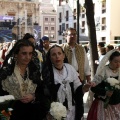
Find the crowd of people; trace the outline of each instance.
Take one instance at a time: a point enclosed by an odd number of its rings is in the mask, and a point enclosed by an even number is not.
[[[106,89],[105,79],[110,78],[114,78],[120,82],[120,54],[119,50],[111,47],[110,45],[105,48],[98,46],[98,50],[99,50],[105,53],[99,55],[99,62],[97,70],[93,80],[91,80],[91,74],[88,57],[86,51],[82,45],[77,44],[77,32],[74,28],[70,28],[66,30],[66,38],[67,42],[63,44],[50,46],[50,42],[48,36],[43,36],[40,40],[38,44],[36,44],[34,36],[28,33],[26,33],[22,39],[6,45],[5,46],[1,54],[0,82],[0,96],[7,95],[14,95],[15,99],[12,104],[13,111],[11,117],[10,115],[10,120],[52,120],[52,118],[49,111],[50,111],[51,103],[54,102],[60,102],[66,107],[67,111],[67,115],[65,120],[84,120],[84,109],[83,98],[84,94],[90,90],[94,93],[94,101],[93,101],[88,114],[87,120],[120,120],[120,114],[119,116],[120,108],[120,90],[118,89],[113,91],[113,90]],[[107,97],[109,97],[110,101],[107,108],[104,108],[104,103]]]

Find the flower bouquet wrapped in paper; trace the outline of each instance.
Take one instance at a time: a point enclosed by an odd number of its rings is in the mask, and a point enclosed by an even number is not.
[[[67,112],[66,107],[62,105],[64,104],[58,102],[54,102],[52,103],[51,104],[50,113],[52,116],[54,120],[64,120],[65,117],[66,119]]]
[[[11,116],[11,111],[13,110],[10,105],[10,103],[13,99],[14,101],[14,96],[10,95],[6,95],[4,96],[0,96],[0,120],[9,120],[10,114]]]
[[[105,82],[106,82],[105,90],[108,91],[112,91],[119,90],[120,88],[120,82],[114,78],[107,78]],[[111,97],[109,97],[107,96],[104,103],[104,108],[107,108],[108,104],[109,104],[110,100]]]

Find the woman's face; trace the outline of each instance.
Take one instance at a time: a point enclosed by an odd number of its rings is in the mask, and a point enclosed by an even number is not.
[[[32,58],[33,51],[33,47],[31,46],[25,46],[21,47],[18,53],[17,55],[16,53],[17,60],[17,64],[22,65],[28,65],[28,64]]]
[[[56,67],[62,66],[63,64],[63,63],[65,56],[61,49],[62,48],[56,47],[55,47],[51,49],[50,53],[50,57],[51,61],[54,65]]]
[[[110,64],[113,69],[118,69],[120,66],[120,56],[116,56],[118,57],[114,57],[113,60],[110,61]]]

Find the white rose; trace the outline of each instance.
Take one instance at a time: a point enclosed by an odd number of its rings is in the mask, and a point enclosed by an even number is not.
[[[115,85],[115,88],[120,89],[120,86],[119,85]]]
[[[7,96],[3,96],[5,100],[14,100],[15,99],[13,95],[5,95]]]
[[[62,105],[64,104],[57,102],[53,102],[51,105],[50,113],[55,119],[60,120],[61,120],[62,117],[66,117],[67,111],[65,106]]]
[[[112,86],[116,86],[114,85],[119,84],[119,81],[114,78],[107,78],[107,82]]]
[[[0,103],[4,102],[5,100],[1,95],[0,99]]]

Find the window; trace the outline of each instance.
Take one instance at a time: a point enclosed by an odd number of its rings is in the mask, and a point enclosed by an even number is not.
[[[58,34],[61,35],[62,33],[62,29],[61,25],[59,25],[59,29]]]
[[[85,14],[82,14],[82,18],[85,18]]]
[[[106,18],[104,16],[102,19],[102,24],[106,24]]]
[[[106,13],[106,9],[102,9],[102,14],[105,13]]]
[[[106,30],[106,26],[104,25],[102,25],[101,29],[104,30]]]
[[[27,17],[27,25],[32,25],[32,18],[31,17]]]
[[[54,30],[54,27],[51,27],[51,30]]]
[[[120,36],[115,36],[114,39],[115,40],[114,43],[119,44],[120,44]]]
[[[74,21],[76,18],[76,10],[75,8],[73,13],[74,17]]]
[[[102,2],[102,8],[106,8],[106,2]]]
[[[106,37],[103,37],[101,38],[103,42],[104,41],[106,40]]]
[[[102,19],[102,25],[101,29],[104,30],[106,30],[106,18],[104,16]]]
[[[102,13],[106,13],[106,2],[102,2]]]
[[[59,16],[59,24],[62,20],[62,13],[60,11]]]
[[[81,33],[85,33],[85,28],[83,28],[82,30],[81,28]]]
[[[69,11],[66,11],[66,21],[70,20],[69,19]]]
[[[69,24],[66,24],[66,29],[69,28]]]
[[[85,21],[82,21],[82,27],[85,27]]]
[[[48,30],[48,27],[45,27],[45,30]]]
[[[48,18],[45,18],[45,21],[48,21]]]
[[[74,27],[76,30],[76,23],[74,23]]]
[[[53,18],[51,18],[52,23],[54,21],[56,20]]]
[[[62,40],[59,40],[59,44],[62,44]]]

